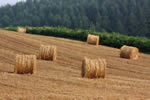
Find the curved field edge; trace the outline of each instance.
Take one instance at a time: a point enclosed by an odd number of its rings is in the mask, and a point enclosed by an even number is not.
[[[60,37],[70,39],[84,41],[86,41],[88,33],[89,34],[99,35],[100,37],[100,44],[103,45],[112,47],[119,48],[124,45],[133,46],[139,48],[141,52],[148,53],[149,55],[150,51],[150,39],[145,37],[136,37],[124,35],[117,33],[110,33],[96,32],[92,30],[73,29],[71,29],[63,27],[50,27],[44,26],[46,27],[26,27],[27,31],[27,33],[41,35],[49,36]],[[6,29],[4,30],[16,31],[17,27],[7,27],[3,29]]]

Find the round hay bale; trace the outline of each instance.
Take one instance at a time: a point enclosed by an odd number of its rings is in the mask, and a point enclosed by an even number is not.
[[[99,36],[88,34],[87,42],[88,44],[99,45]]]
[[[120,52],[120,56],[121,58],[125,58],[135,60],[137,60],[139,56],[139,49],[135,47],[127,46],[125,45],[121,47]]]
[[[26,29],[24,28],[18,27],[17,30],[17,32],[26,33]]]
[[[82,77],[91,78],[105,78],[106,74],[106,70],[107,64],[105,59],[92,59],[92,60],[85,57],[82,63]]]
[[[16,58],[16,65],[14,69],[15,73],[20,74],[24,74],[31,73],[32,74],[36,72],[36,56],[34,55],[17,55]]]
[[[40,54],[39,52],[40,59],[46,60],[50,60],[55,61],[57,56],[57,50],[56,46],[42,45],[41,44],[40,50]]]

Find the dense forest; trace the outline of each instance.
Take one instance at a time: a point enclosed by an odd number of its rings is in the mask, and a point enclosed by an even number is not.
[[[124,34],[136,36],[143,36],[150,37],[150,0],[27,0],[24,2],[19,2],[15,5],[8,5],[0,7],[0,27],[13,26],[36,26],[34,27],[41,26],[61,26],[70,28],[74,29],[78,28],[83,29],[90,29],[95,30],[101,32],[118,32]]]

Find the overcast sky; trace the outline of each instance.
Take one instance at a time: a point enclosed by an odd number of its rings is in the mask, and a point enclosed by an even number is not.
[[[0,6],[8,4],[12,4],[12,5],[19,1],[26,1],[24,0],[0,0]]]

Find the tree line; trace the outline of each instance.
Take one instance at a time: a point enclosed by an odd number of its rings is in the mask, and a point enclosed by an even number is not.
[[[0,27],[17,26],[32,26],[36,27],[43,26],[61,26],[70,28],[75,29],[89,29],[101,32],[117,32],[128,35],[139,36],[143,36],[150,37],[150,21],[149,23],[150,17],[150,0],[25,0],[27,1],[18,2],[17,4],[13,5],[7,5],[0,7]]]

